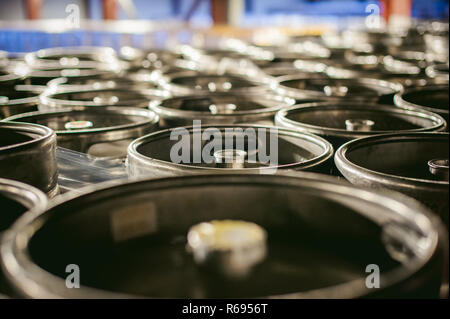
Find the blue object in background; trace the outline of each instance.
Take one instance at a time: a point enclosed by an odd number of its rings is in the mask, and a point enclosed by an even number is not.
[[[376,0],[265,0],[245,0],[245,10],[242,23],[247,26],[257,25],[280,24],[292,23],[297,17],[303,18],[312,17],[307,21],[318,22],[336,22],[347,17],[366,16],[365,8],[370,3],[380,3]],[[157,46],[164,46],[168,37],[167,32],[160,31],[151,35],[126,35],[121,33],[75,30],[63,33],[48,33],[36,31],[13,29],[0,30],[0,50],[5,50],[11,52],[27,52],[49,47],[86,45],[101,46],[110,46],[117,49],[122,45],[132,45],[136,47]],[[137,10],[137,19],[181,19],[185,17],[195,0],[172,0],[168,1],[150,0],[133,0]],[[449,0],[412,0],[412,17],[422,19],[430,19],[449,20]],[[43,18],[60,18],[65,17],[64,4],[71,2],[84,3],[80,0],[44,0]],[[198,25],[207,25],[211,23],[210,6],[208,0],[202,0],[190,20]],[[23,10],[21,1],[13,2],[8,1],[4,3],[0,2],[0,9],[9,9],[4,11],[0,10],[0,19],[18,19]],[[91,19],[102,19],[101,0],[90,0],[86,2]],[[178,34],[179,42],[188,43],[192,34],[187,30]],[[124,12],[119,10],[119,19],[126,18]],[[51,1],[57,1],[58,5],[53,6]],[[289,20],[293,16],[294,20]]]

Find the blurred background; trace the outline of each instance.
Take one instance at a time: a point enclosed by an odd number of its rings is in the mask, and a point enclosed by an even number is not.
[[[203,28],[225,35],[245,37],[252,28],[273,26],[286,27],[298,33],[320,32],[328,28],[344,28],[361,25],[370,14],[381,15],[386,22],[393,18],[407,22],[409,18],[448,21],[449,0],[369,0],[280,0],[276,1],[264,0],[170,0],[166,1],[144,0],[0,0],[0,49],[12,52],[26,52],[53,46],[94,45],[105,45],[116,47],[123,45],[132,45],[136,47],[165,45],[174,30],[186,32],[177,32],[177,42],[190,42],[192,34],[186,28],[187,23],[191,28]],[[77,19],[81,20],[81,24],[73,23]],[[151,39],[144,37],[151,32]],[[375,10],[369,5],[376,5]]]

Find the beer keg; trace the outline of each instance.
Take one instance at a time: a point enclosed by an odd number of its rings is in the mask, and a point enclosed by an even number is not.
[[[248,93],[260,93],[267,92],[267,87],[258,82],[253,79],[245,78],[240,76],[224,74],[224,75],[217,74],[201,73],[190,71],[175,73],[168,75],[166,80],[160,85],[165,89],[175,95],[204,94],[214,92],[230,92],[235,93],[239,92]]]
[[[398,191],[417,199],[425,204],[440,216],[448,225],[449,203],[449,181],[448,177],[449,139],[448,133],[430,133],[404,133],[386,134],[354,140],[343,145],[336,151],[335,158],[336,165],[342,174],[352,183],[359,186],[369,186],[375,188],[383,188]]]
[[[275,117],[275,124],[279,126],[303,132],[307,132],[321,136],[331,142],[336,149],[341,145],[346,142],[353,139],[386,133],[403,132],[423,132],[442,131],[446,129],[446,123],[444,119],[437,114],[425,111],[404,109],[385,105],[355,102],[333,101],[335,102],[323,102],[299,105],[285,108],[279,111]]]
[[[376,102],[385,97],[390,96],[402,89],[400,84],[390,82],[382,80],[368,78],[348,79],[339,79],[335,78],[329,79],[319,79],[293,75],[295,76],[284,76],[277,78],[277,82],[272,83],[272,89],[279,94],[298,99],[317,97],[345,98],[346,100],[366,102]]]
[[[6,119],[7,121],[24,122],[38,124],[47,126],[56,132],[58,146],[100,157],[117,157],[126,156],[126,151],[129,143],[134,139],[154,131],[158,127],[159,118],[156,114],[149,110],[136,108],[124,107],[75,107],[68,109],[63,109],[52,111],[45,111],[20,114]]]
[[[2,232],[6,230],[23,214],[27,211],[32,209],[41,210],[45,209],[47,202],[47,197],[40,191],[32,186],[15,181],[7,179],[0,178],[0,205],[1,209],[0,220],[0,236],[2,236]],[[7,284],[2,271],[0,267],[0,299],[7,298],[13,295],[10,286]]]
[[[394,97],[394,103],[398,106],[406,108],[417,108],[439,114],[447,121],[449,120],[449,84],[444,85],[431,85],[408,88],[402,92],[397,93]]]
[[[36,111],[38,110],[39,97],[37,93],[26,91],[18,91],[13,89],[5,88],[0,88],[0,120],[13,115],[27,112]]]
[[[211,93],[207,95],[194,95],[171,98],[159,101],[154,101],[150,102],[150,109],[160,116],[162,126],[168,127],[193,125],[193,120],[199,120],[204,124],[215,124],[256,123],[272,125],[275,114],[280,108],[291,105],[295,103],[293,99],[272,94],[219,93]]]
[[[131,177],[148,176],[156,177],[184,175],[205,172],[218,173],[227,171],[269,174],[279,170],[304,170],[328,172],[330,165],[329,160],[333,153],[333,147],[325,140],[312,134],[296,132],[268,126],[240,124],[242,125],[221,125],[209,126],[197,125],[159,131],[142,137],[132,142],[128,148],[127,169]]]
[[[56,136],[52,129],[43,126],[34,124],[6,122],[2,121],[0,124],[0,178],[5,178],[19,181],[33,186],[41,190],[51,197],[58,193],[57,178],[56,147]]]
[[[39,109],[44,111],[49,110],[55,110],[66,107],[72,107],[81,106],[88,107],[125,106],[146,108],[151,100],[160,99],[168,96],[167,92],[155,89],[139,90],[133,90],[125,86],[125,87],[82,89],[58,92],[54,87],[43,92],[40,97],[40,102]]]
[[[443,270],[442,256],[448,248],[445,228],[426,209],[415,201],[396,193],[374,192],[316,174],[298,173],[294,176],[229,174],[190,176],[122,183],[93,189],[83,194],[68,194],[51,203],[45,211],[37,209],[19,219],[5,235],[1,248],[1,262],[9,281],[22,296],[37,298],[113,298],[136,297],[177,298],[278,298],[435,297],[438,293]],[[367,271],[377,267],[380,277],[378,290],[366,285]],[[72,278],[80,273],[80,288],[71,290]]]

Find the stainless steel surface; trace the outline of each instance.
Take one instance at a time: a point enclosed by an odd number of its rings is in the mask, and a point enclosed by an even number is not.
[[[231,75],[210,74],[187,71],[168,75],[167,80],[161,83],[162,87],[175,95],[204,94],[215,92],[246,93],[267,93],[268,90],[266,86],[259,82],[256,82],[252,79]]]
[[[175,176],[199,173],[203,172],[216,173],[228,171],[262,174],[272,172],[279,169],[284,170],[306,170],[327,172],[329,168],[329,160],[333,154],[333,149],[330,143],[323,139],[314,135],[306,133],[301,133],[275,127],[254,125],[240,125],[195,126],[178,129],[164,130],[144,136],[132,142],[128,148],[127,169],[131,177],[149,176],[154,177]],[[241,151],[245,151],[247,155],[243,168],[222,168],[214,162],[213,153],[204,155],[204,152],[223,149]],[[190,163],[183,162],[177,163],[172,161],[171,156],[176,144],[184,148],[188,148]],[[275,162],[264,162],[260,160],[264,155],[268,156],[273,155]],[[229,140],[233,141],[232,148],[227,147]],[[181,136],[181,140],[177,141],[173,136]],[[193,157],[198,156],[202,157],[195,161]],[[197,151],[194,147],[202,148]],[[209,154],[211,161],[206,158]],[[199,150],[202,154],[196,154]],[[251,135],[254,131],[256,136]]]
[[[382,80],[368,78],[348,79],[338,79],[334,78],[318,79],[293,75],[295,76],[284,76],[277,78],[277,82],[272,84],[272,89],[279,94],[298,99],[317,97],[339,97],[347,100],[369,102],[377,102],[384,96],[390,95],[400,91],[403,87],[399,84]]]
[[[20,216],[29,210],[34,209],[40,211],[44,210],[47,204],[47,199],[46,195],[37,189],[29,185],[12,180],[0,178],[0,205],[1,209],[0,220],[0,238],[3,232],[7,230]],[[14,295],[10,286],[7,282],[0,267],[0,299],[8,298]]]
[[[36,111],[38,108],[39,98],[38,94],[30,92],[20,91],[3,87],[0,90],[0,120],[13,115],[27,112]]]
[[[443,131],[446,127],[446,121],[440,116],[430,112],[419,110],[397,108],[392,106],[357,102],[326,102],[307,104],[303,104],[286,108],[279,111],[275,117],[275,121],[276,125],[302,132],[307,132],[321,136],[331,142],[336,149],[343,143],[353,139],[385,133],[404,132],[416,132]],[[363,129],[355,129],[354,121],[363,123]]]
[[[376,192],[358,188],[321,175],[297,173],[295,176],[269,175],[212,175],[116,183],[105,188],[93,188],[81,195],[67,194],[52,202],[46,211],[36,210],[22,217],[5,236],[0,249],[2,264],[8,279],[21,295],[34,298],[110,298],[121,297],[198,298],[202,297],[217,298],[265,297],[274,298],[348,298],[370,296],[377,297],[435,297],[439,290],[443,268],[442,259],[448,247],[446,231],[439,221],[418,203],[397,193]],[[206,272],[202,272],[185,251],[185,239],[190,227],[200,222],[237,218],[258,224],[267,231],[268,257],[252,275],[237,281],[218,278]],[[83,277],[80,289],[67,289],[65,267],[73,263],[80,265]],[[367,289],[365,268],[369,264],[377,264],[380,268],[380,289]]]
[[[56,110],[66,107],[76,107],[80,106],[89,107],[124,106],[146,108],[150,101],[167,97],[167,93],[163,91],[154,89],[142,90],[137,91],[124,87],[116,88],[84,89],[86,90],[66,91],[59,92],[54,88],[50,88],[42,93],[40,97],[40,101],[39,110],[45,111]]]
[[[2,122],[0,124],[0,177],[15,180],[29,184],[38,188],[52,197],[58,193],[57,178],[56,147],[56,135],[52,130],[44,126],[26,123]]]
[[[417,108],[440,114],[447,122],[449,119],[449,84],[444,85],[433,85],[409,88],[399,93],[394,96],[394,103],[398,106],[406,108]]]
[[[43,210],[47,204],[47,196],[39,190],[29,185],[17,181],[1,178],[0,179],[0,201],[2,209],[2,213],[0,215],[0,233],[8,229],[18,217],[27,211],[32,209]]]
[[[9,121],[33,123],[43,125],[48,127],[55,131],[57,138],[58,146],[67,148],[73,150],[103,157],[117,157],[126,156],[126,151],[129,143],[134,139],[154,131],[158,127],[159,117],[152,111],[138,108],[120,107],[75,107],[70,109],[64,109],[48,112],[33,112],[18,115],[5,119]]]
[[[342,174],[352,183],[359,186],[369,186],[375,188],[383,188],[398,191],[417,199],[425,204],[441,217],[448,225],[449,205],[449,182],[430,172],[428,164],[430,160],[441,159],[448,159],[449,153],[449,133],[398,133],[375,136],[351,141],[343,145],[336,151],[335,158],[336,165]]]
[[[262,124],[273,125],[273,121],[275,114],[280,108],[295,104],[293,99],[268,93],[264,94],[240,93],[225,93],[210,93],[207,95],[191,95],[171,98],[159,101],[151,101],[149,108],[160,116],[162,126],[168,127],[193,125],[193,120],[201,120],[203,124],[234,124],[239,123]]]

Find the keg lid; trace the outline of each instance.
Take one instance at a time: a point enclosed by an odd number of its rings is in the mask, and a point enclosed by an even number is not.
[[[352,102],[342,102],[324,102],[305,104],[290,107],[280,110],[277,114],[275,120],[277,125],[288,128],[317,134],[322,136],[354,138],[384,133],[390,133],[403,131],[407,132],[422,131],[436,131],[443,130],[446,126],[445,120],[437,114],[424,111],[402,109],[393,107],[389,105],[372,104]]]
[[[324,79],[293,76],[283,76],[276,79],[279,83],[275,83],[271,86],[280,94],[296,98],[301,98],[310,96],[321,97],[336,97],[350,99],[355,99],[367,101],[377,101],[381,96],[396,93],[402,89],[401,85],[381,80],[368,78],[352,79],[348,79],[328,78]]]
[[[264,260],[266,253],[266,239],[267,235],[263,228],[254,223],[237,220],[214,220],[209,222],[205,222],[192,226],[189,230],[187,237],[187,247],[192,253],[196,262],[200,265],[207,265],[219,272],[231,277],[239,277],[247,275],[251,268]]]

